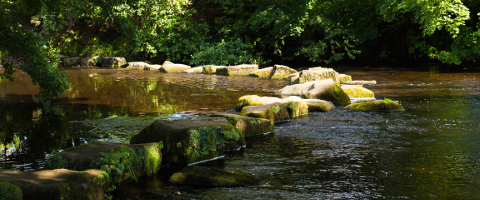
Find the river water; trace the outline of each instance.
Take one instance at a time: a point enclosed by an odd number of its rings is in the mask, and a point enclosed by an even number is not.
[[[389,98],[398,102],[405,107],[405,112],[348,112],[339,107],[328,113],[314,113],[277,124],[273,134],[247,139],[247,148],[229,154],[223,159],[204,164],[250,173],[265,179],[260,185],[240,188],[195,188],[196,192],[180,187],[176,198],[189,197],[213,199],[476,199],[480,198],[480,80],[480,69],[476,66],[460,66],[453,70],[439,66],[396,67],[340,66],[333,68],[339,72],[351,75],[354,80],[377,80],[377,85],[364,85],[375,93],[378,99]],[[18,71],[15,75],[16,81],[0,80],[0,168],[30,171],[42,169],[46,158],[63,149],[96,141],[127,143],[131,137],[156,119],[173,119],[202,117],[217,111],[231,112],[239,96],[254,94],[262,96],[273,95],[274,91],[291,83],[284,81],[260,80],[250,77],[235,77],[208,75],[168,74],[147,71],[95,69],[68,69],[68,81],[74,85],[62,97],[52,102],[43,102],[38,96],[38,87],[32,86],[29,76]],[[141,178],[140,183],[131,183],[119,186],[114,194],[114,199],[144,199],[155,198],[156,191],[172,187],[162,181],[164,177]]]

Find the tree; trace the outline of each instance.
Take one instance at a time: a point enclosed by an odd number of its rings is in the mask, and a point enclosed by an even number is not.
[[[64,91],[70,87],[66,79],[64,72],[58,70],[57,66],[59,60],[55,56],[55,49],[46,44],[41,36],[31,30],[20,31],[21,25],[11,26],[7,26],[7,15],[9,10],[7,6],[11,2],[2,0],[0,7],[2,11],[5,11],[3,15],[0,15],[0,56],[3,73],[0,73],[0,78],[5,78],[13,81],[14,79],[12,75],[16,69],[22,70],[30,75],[32,79],[32,84],[40,84],[40,92],[44,98],[48,99],[55,98],[63,94]]]

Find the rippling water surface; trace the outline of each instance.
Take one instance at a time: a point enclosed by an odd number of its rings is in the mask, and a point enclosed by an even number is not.
[[[435,66],[410,68],[396,67],[363,67],[336,67],[337,71],[351,75],[354,80],[376,80],[378,84],[364,86],[375,92],[377,98],[381,99],[386,97],[397,101],[404,106],[405,112],[347,112],[338,107],[329,113],[314,113],[276,125],[274,133],[267,135],[248,139],[247,148],[232,154],[223,159],[208,164],[243,171],[261,177],[265,180],[260,185],[240,188],[197,188],[194,197],[212,199],[425,199],[480,199],[480,134],[480,70],[475,67],[468,66],[450,70]],[[42,168],[44,160],[52,153],[65,148],[99,140],[127,143],[129,138],[155,119],[171,119],[200,117],[216,111],[231,110],[239,96],[250,94],[273,95],[274,91],[290,83],[283,81],[258,80],[250,77],[234,77],[207,75],[163,74],[154,72],[98,69],[68,70],[68,80],[75,86],[61,98],[49,104],[45,104],[35,95],[38,89],[32,86],[27,75],[20,73],[16,74],[16,83],[0,80],[0,134],[2,153],[0,167],[19,170],[37,170]],[[162,182],[162,177],[144,178],[140,183],[121,185],[115,194],[115,199],[140,199],[154,196],[156,189],[171,187]],[[180,191],[179,198],[189,190]]]

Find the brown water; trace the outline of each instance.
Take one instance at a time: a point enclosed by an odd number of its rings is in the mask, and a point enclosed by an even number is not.
[[[241,188],[196,188],[197,194],[189,194],[198,199],[401,199],[478,199],[480,195],[480,138],[478,130],[480,126],[480,70],[472,65],[451,70],[436,66],[408,68],[398,67],[363,67],[335,67],[337,71],[351,75],[354,80],[377,80],[378,85],[364,86],[375,92],[377,98],[387,97],[399,102],[406,108],[405,112],[386,113],[380,112],[345,112],[340,107],[328,113],[315,113],[277,125],[273,134],[248,140],[247,148],[240,152],[234,153],[221,160],[207,164],[250,173],[265,179],[260,185]],[[127,143],[131,136],[156,119],[194,118],[216,111],[231,110],[239,96],[250,94],[272,95],[275,90],[289,84],[283,81],[258,80],[250,77],[233,77],[209,75],[167,74],[144,71],[93,69],[83,70],[68,70],[69,80],[75,87],[66,92],[64,96],[48,105],[43,103],[36,95],[39,89],[32,87],[28,75],[17,73],[15,83],[0,79],[0,134],[2,153],[0,167],[19,170],[37,170],[42,168],[44,160],[52,153],[65,148],[99,140]],[[114,199],[134,199],[161,198],[154,193],[160,189],[172,187],[162,182],[160,177],[143,178],[140,183],[123,184],[115,193]],[[180,188],[178,197],[184,197],[189,190]]]

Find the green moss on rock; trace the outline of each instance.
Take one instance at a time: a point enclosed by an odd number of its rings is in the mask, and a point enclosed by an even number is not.
[[[241,115],[267,119],[271,121],[275,121],[280,120],[289,119],[290,117],[287,107],[282,103],[271,103],[273,104],[269,104],[257,106],[244,106],[240,114]]]
[[[23,199],[23,195],[22,191],[18,186],[11,184],[7,182],[0,182],[0,199],[3,200],[21,200]]]
[[[308,114],[308,106],[305,102],[301,101],[290,101],[284,104],[286,106],[288,111],[291,118],[295,118],[300,116],[303,115]]]
[[[245,116],[235,114],[227,113],[216,113],[210,116],[211,117],[223,117],[225,118],[240,131],[242,132],[245,137],[258,135],[261,134],[267,133],[273,131],[274,127],[270,120],[264,119]]]
[[[183,119],[171,121],[163,120],[158,120],[154,122],[132,138],[130,142],[133,144],[138,143],[143,143],[147,141],[163,141],[164,147],[162,150],[163,160],[166,163],[182,166],[201,161],[212,159],[219,156],[222,156],[225,150],[232,150],[225,147],[225,143],[234,143],[239,147],[244,146],[245,142],[243,134],[226,119],[222,117],[211,117],[209,118]]]
[[[244,64],[244,65],[231,66],[219,68],[217,68],[216,73],[218,75],[239,76],[244,76],[249,75],[255,71],[258,70],[258,65],[248,65]]]
[[[347,106],[343,109],[349,110],[358,111],[404,111],[404,108],[398,103],[394,101],[389,100],[385,100],[383,101],[366,102],[360,103],[355,103]]]
[[[239,98],[236,104],[235,110],[237,111],[241,111],[243,107],[247,106],[251,106],[262,105],[264,104],[256,101],[256,100],[260,98],[260,96],[254,95],[247,95]]]
[[[360,85],[345,85],[341,87],[350,98],[374,98],[374,94],[372,91],[365,88]]]
[[[271,76],[273,71],[273,67],[266,67],[268,68],[259,69],[251,73],[250,76],[256,77],[264,79],[270,79]]]
[[[174,174],[169,178],[169,182],[173,184],[194,186],[213,187],[241,187],[259,184],[263,180],[252,175],[238,171],[233,171],[225,169],[205,167],[195,165],[184,168],[180,171]]]

